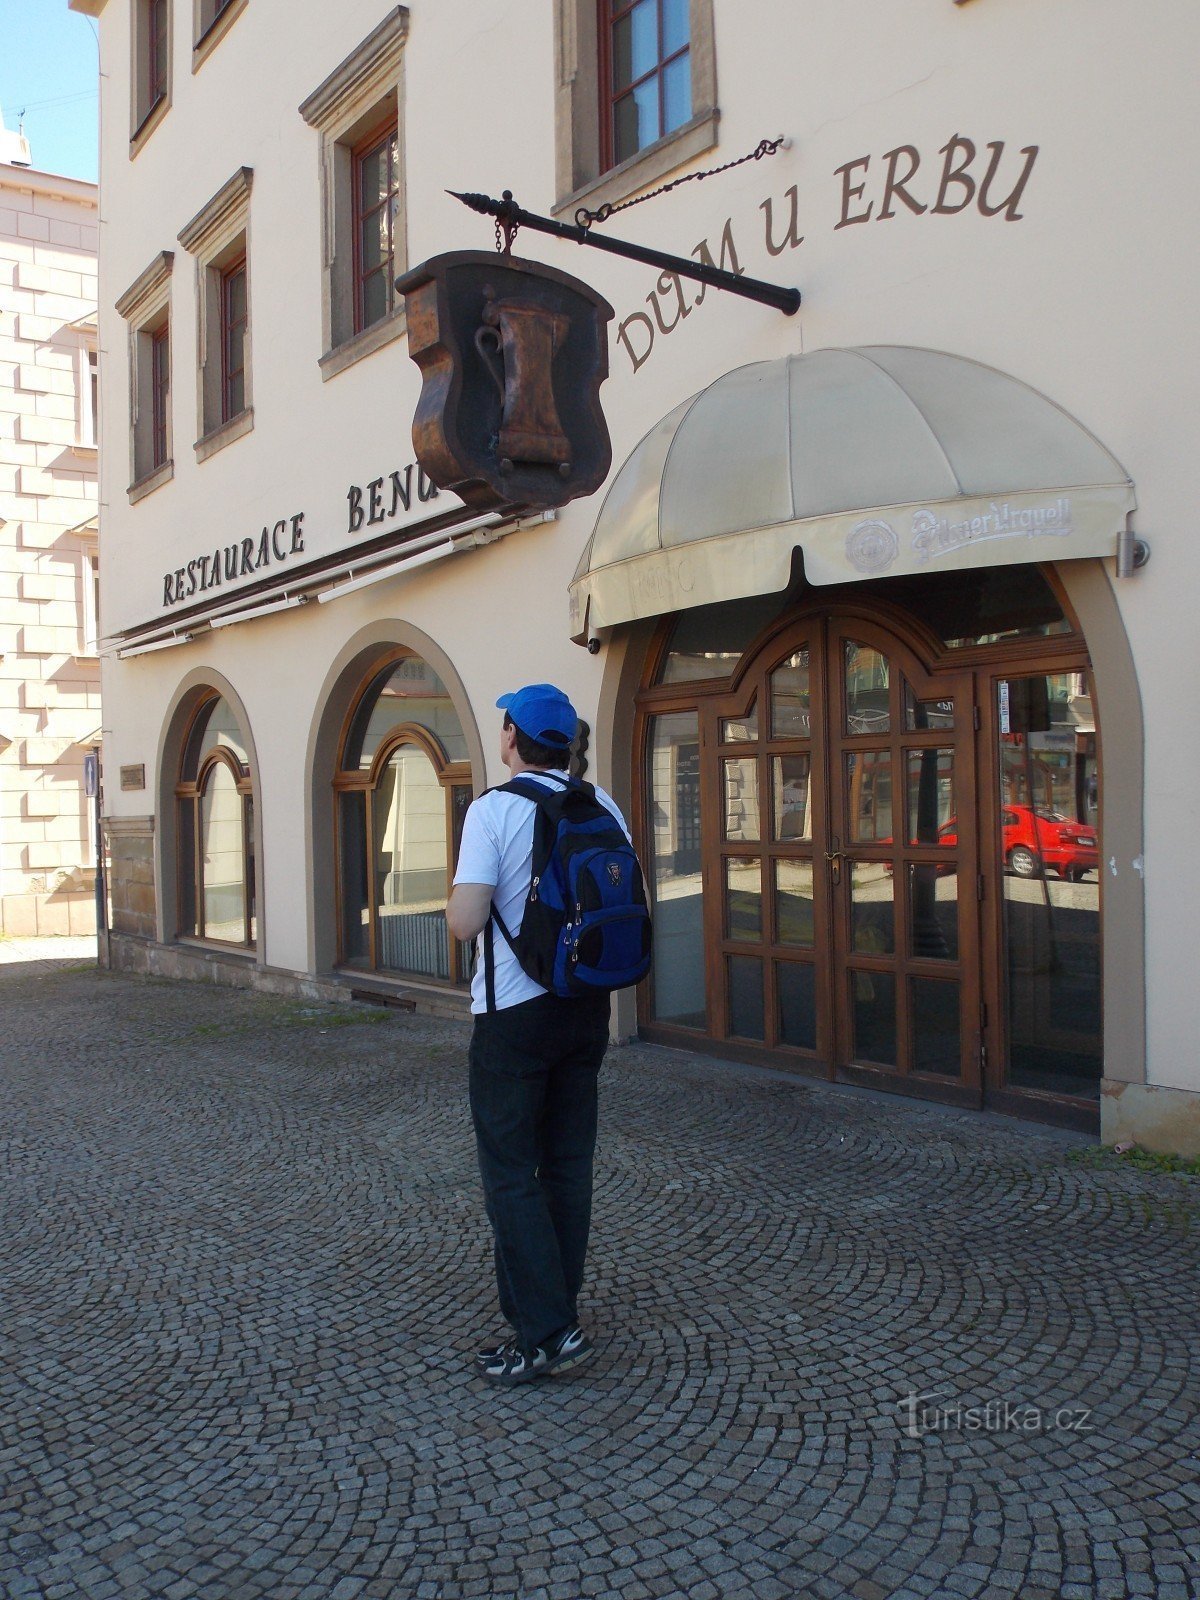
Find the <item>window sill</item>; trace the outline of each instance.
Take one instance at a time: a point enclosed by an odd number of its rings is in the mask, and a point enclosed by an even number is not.
[[[129,159],[134,159],[166,115],[171,103],[169,92],[160,98],[148,111],[131,135],[129,145]]]
[[[573,223],[575,210],[583,204],[593,211],[604,204],[614,204],[657,182],[677,167],[715,147],[720,111],[714,107],[693,117],[690,121],[564,197],[550,209],[554,217],[568,217]]]
[[[181,934],[176,937],[175,943],[186,948],[248,965],[257,964],[257,951],[256,947]]]
[[[172,479],[174,470],[173,460],[169,459],[128,486],[127,493],[130,504],[136,503]]]
[[[195,442],[194,449],[198,463],[205,461],[229,444],[251,431],[254,424],[254,416],[253,407],[247,407],[242,412],[211,430]]]
[[[383,319],[349,338],[320,357],[318,363],[323,381],[327,381],[338,373],[396,340],[406,332],[406,314],[403,306]]]
[[[245,9],[248,0],[231,0],[230,4],[217,16],[207,29],[194,43],[192,53],[191,72],[195,74]]]

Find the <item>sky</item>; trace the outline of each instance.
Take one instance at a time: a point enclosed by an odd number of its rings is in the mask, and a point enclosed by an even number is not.
[[[15,130],[24,107],[24,131],[30,143],[33,167],[93,182],[97,180],[98,53],[94,21],[67,8],[67,0],[0,0],[0,103],[6,128]]]

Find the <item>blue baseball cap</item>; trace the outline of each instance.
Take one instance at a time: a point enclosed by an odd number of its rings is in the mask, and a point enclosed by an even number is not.
[[[532,684],[501,696],[496,703],[497,707],[507,711],[511,720],[524,734],[542,744],[566,748],[574,738],[578,721],[577,713],[566,695],[552,684]]]

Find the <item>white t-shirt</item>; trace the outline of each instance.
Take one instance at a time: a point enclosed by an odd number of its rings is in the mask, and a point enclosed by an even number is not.
[[[513,936],[519,931],[532,874],[532,853],[537,806],[533,801],[519,795],[489,791],[471,804],[464,820],[455,883],[475,883],[494,887],[493,902]],[[524,972],[500,930],[493,926],[493,943],[496,1008],[505,1009],[548,992]],[[471,1011],[476,1014],[487,1012],[483,933],[476,940],[477,959],[472,984]],[[597,786],[596,795],[630,837],[628,828],[615,801]],[[562,789],[563,783],[552,776],[529,771],[519,774],[550,790]]]

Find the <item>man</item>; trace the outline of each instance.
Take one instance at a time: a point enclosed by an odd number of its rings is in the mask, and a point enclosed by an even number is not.
[[[472,993],[474,1028],[470,1049],[470,1100],[486,1208],[493,1231],[495,1268],[501,1309],[516,1338],[476,1354],[476,1369],[489,1381],[513,1385],[586,1361],[595,1347],[579,1325],[577,1311],[590,1225],[599,1068],[608,1042],[608,993],[563,998],[538,985],[522,968],[499,931],[479,939]],[[494,906],[507,929],[517,935],[531,883],[536,804],[525,796],[492,790],[473,802],[466,816],[447,920],[453,936],[463,940],[485,933]],[[505,711],[499,754],[508,772],[552,789],[562,787],[578,717],[566,695],[552,685],[534,684],[500,697],[496,705]],[[489,1010],[484,946],[492,944],[495,1009]],[[616,803],[599,789],[596,796],[629,834]]]

